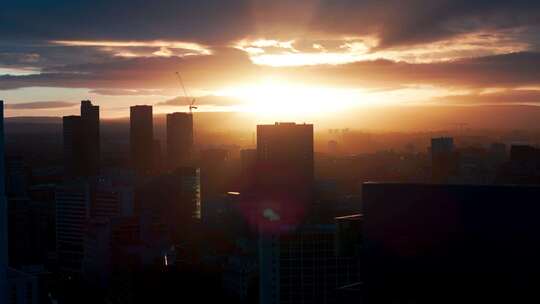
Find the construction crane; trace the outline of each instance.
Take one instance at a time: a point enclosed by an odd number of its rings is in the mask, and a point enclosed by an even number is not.
[[[198,107],[194,105],[196,100],[188,95],[187,91],[184,85],[183,81],[179,72],[175,72],[175,73],[177,76],[182,87],[185,98],[187,98],[189,102],[189,113],[192,114],[192,110],[197,108]]]

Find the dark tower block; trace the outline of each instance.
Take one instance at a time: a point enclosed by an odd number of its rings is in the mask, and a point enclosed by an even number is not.
[[[166,120],[167,128],[167,156],[168,166],[173,169],[181,166],[185,166],[189,164],[191,159],[191,154],[193,150],[193,114],[177,112],[175,113],[167,114]]]
[[[130,141],[131,163],[136,172],[140,174],[146,174],[151,171],[154,158],[153,125],[153,117],[152,106],[139,105],[130,107]]]

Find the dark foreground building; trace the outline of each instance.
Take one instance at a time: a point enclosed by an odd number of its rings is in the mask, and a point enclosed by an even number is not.
[[[99,106],[93,105],[90,100],[83,100],[81,103],[81,116],[63,116],[63,123],[64,164],[67,177],[83,177],[94,176],[99,173],[100,159],[100,129]]]
[[[152,106],[140,105],[130,107],[130,140],[131,162],[132,166],[137,173],[142,174],[148,174],[152,169],[154,160],[153,157],[154,153],[153,148],[154,144],[153,133],[153,114]]]
[[[167,114],[166,118],[167,138],[167,151],[168,165],[172,170],[181,166],[186,166],[190,164],[191,156],[193,149],[193,117],[191,113],[187,113],[175,112],[176,113]]]
[[[280,224],[297,225],[304,219],[310,208],[312,201],[314,178],[313,124],[277,123],[270,125],[257,125],[257,143],[255,177],[255,187],[259,208],[268,209],[279,214]],[[274,220],[271,224],[277,224]]]
[[[257,125],[257,154],[258,186],[265,191],[271,193],[288,192],[293,191],[298,193],[305,192],[310,192],[313,184],[314,172],[313,125],[309,124],[281,123],[276,123],[273,125]]]
[[[368,183],[363,185],[363,280],[368,303],[457,303],[468,302],[491,303],[510,303],[539,302],[540,296],[537,291],[540,283],[540,222],[538,218],[540,211],[540,187],[506,186],[474,186]]]

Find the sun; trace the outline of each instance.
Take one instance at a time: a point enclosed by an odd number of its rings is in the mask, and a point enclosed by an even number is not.
[[[343,89],[322,87],[316,87],[298,84],[289,83],[275,79],[267,79],[257,83],[228,88],[218,91],[217,95],[237,98],[244,103],[240,106],[242,111],[252,113],[260,117],[266,118],[285,119],[291,119],[324,115],[349,108],[359,100],[360,90]]]

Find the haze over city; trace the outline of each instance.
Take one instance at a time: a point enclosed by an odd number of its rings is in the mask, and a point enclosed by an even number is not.
[[[0,304],[128,304],[173,303],[310,304],[373,304],[540,303],[540,258],[540,1],[513,0],[6,0],[0,6]]]

